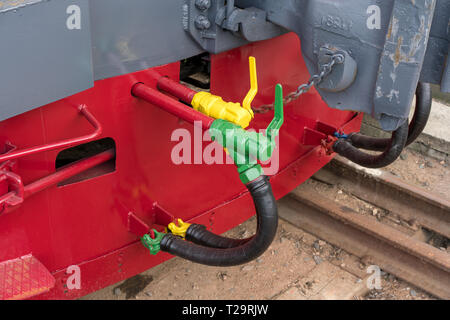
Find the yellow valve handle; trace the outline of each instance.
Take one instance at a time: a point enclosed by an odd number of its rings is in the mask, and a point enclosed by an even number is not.
[[[250,113],[253,119],[254,115],[254,114],[251,107],[251,103],[252,103],[258,91],[257,73],[256,66],[256,61],[255,57],[251,56],[249,57],[249,61],[250,81],[251,87],[244,100],[242,104],[243,108],[247,109]]]
[[[256,64],[255,58],[251,56],[249,59],[250,81],[250,89],[243,101],[242,106],[238,103],[229,102],[225,102],[221,97],[213,95],[211,93],[202,91],[195,94],[191,103],[194,109],[208,116],[218,119],[226,120],[230,122],[245,128],[249,126],[250,122],[254,117],[254,114],[251,108],[251,105],[258,91]]]
[[[182,219],[177,219],[178,225],[173,222],[168,225],[168,228],[174,235],[182,237],[184,239],[186,235],[187,230],[191,224],[183,222]]]

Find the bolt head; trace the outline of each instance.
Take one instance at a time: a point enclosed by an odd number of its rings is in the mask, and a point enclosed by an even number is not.
[[[199,15],[195,20],[195,25],[197,29],[202,30],[208,29],[211,27],[211,23],[209,19],[205,16],[203,15]]]
[[[196,8],[199,10],[204,11],[210,8],[211,4],[211,1],[209,0],[196,0],[195,3]]]

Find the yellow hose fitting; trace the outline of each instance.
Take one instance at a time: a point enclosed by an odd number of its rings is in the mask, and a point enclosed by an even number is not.
[[[258,89],[256,66],[256,61],[254,57],[249,57],[250,81],[251,87],[242,104],[229,102],[225,102],[221,97],[213,95],[208,92],[200,92],[195,94],[191,103],[194,109],[216,119],[223,119],[245,128],[249,126],[250,122],[254,117],[254,114],[251,108],[251,104],[257,93]]]
[[[242,108],[239,103],[225,102],[221,97],[213,95],[207,92],[198,92],[194,97],[191,103],[194,109],[206,115],[216,119],[223,119],[238,125],[244,128],[248,127],[252,118],[253,113],[249,113],[246,109]]]
[[[187,230],[191,224],[183,222],[182,219],[177,219],[178,225],[173,222],[168,225],[168,229],[170,230],[172,234],[182,237],[184,239],[185,239]]]

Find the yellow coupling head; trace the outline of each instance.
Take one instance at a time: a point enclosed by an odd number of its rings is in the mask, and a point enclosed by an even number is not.
[[[257,93],[258,89],[256,65],[256,61],[254,57],[249,57],[250,81],[251,87],[242,104],[239,103],[225,102],[221,97],[213,95],[208,92],[200,92],[195,94],[191,103],[194,109],[216,119],[223,119],[245,128],[249,126],[250,122],[254,117],[254,114],[251,108],[251,104]]]
[[[172,234],[182,237],[183,239],[187,236],[186,235],[187,230],[191,224],[183,222],[182,219],[177,219],[178,225],[173,222],[168,225],[168,229],[170,230]]]

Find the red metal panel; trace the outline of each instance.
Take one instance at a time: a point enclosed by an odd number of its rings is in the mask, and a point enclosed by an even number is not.
[[[254,215],[253,204],[239,178],[234,165],[174,164],[171,159],[171,151],[178,141],[170,141],[175,129],[186,129],[194,138],[202,136],[201,130],[150,104],[130,95],[132,85],[140,81],[155,89],[159,74],[175,79],[179,78],[179,62],[169,65],[96,82],[94,87],[81,93],[4,121],[0,123],[0,141],[9,140],[20,149],[33,145],[39,145],[85,134],[90,130],[89,125],[78,115],[75,107],[85,103],[104,128],[101,137],[112,137],[116,144],[116,170],[105,175],[63,186],[53,186],[25,200],[19,209],[0,216],[0,262],[32,252],[57,278],[56,286],[48,293],[35,298],[75,298],[139,273],[169,258],[167,254],[150,255],[130,231],[125,215],[130,211],[142,222],[150,226],[157,222],[164,210],[175,217],[206,224],[215,232],[223,232]],[[309,77],[300,54],[299,42],[295,35],[290,34],[271,40],[257,43],[212,57],[212,91],[230,101],[241,101],[248,90],[248,55],[256,56],[260,92],[253,105],[273,101],[275,83],[282,82],[286,94]],[[328,108],[316,92],[312,91],[286,107],[285,123],[280,133],[280,165],[278,173],[271,180],[276,198],[281,197],[308,178],[331,159],[320,146],[303,146],[304,127],[315,129],[318,120],[331,127],[340,128],[347,123],[346,133],[358,130],[362,117],[353,118],[355,114]],[[17,172],[26,184],[55,172],[55,161],[59,149],[18,159]],[[77,264],[81,271],[81,289],[68,290],[65,286],[67,277],[66,267]],[[256,115],[252,128],[265,128],[274,115],[269,113]],[[206,147],[210,142],[190,142],[193,147]],[[155,200],[163,209],[155,209]]]

